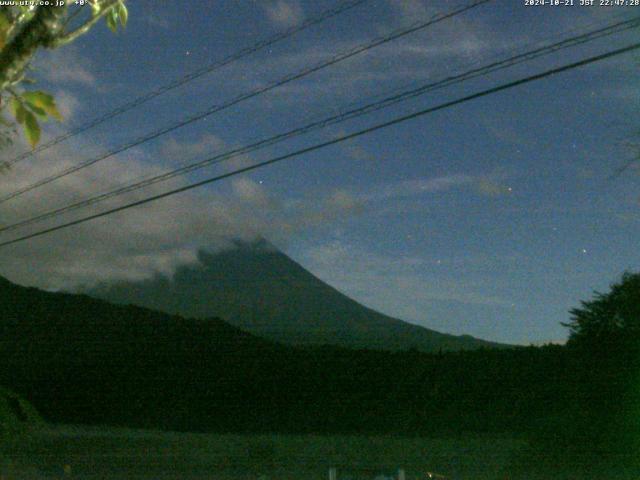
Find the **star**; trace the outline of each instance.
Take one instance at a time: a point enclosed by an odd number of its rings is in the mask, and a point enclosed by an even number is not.
[[[587,253],[587,249],[582,248],[584,249],[581,250],[583,254],[586,254]]]

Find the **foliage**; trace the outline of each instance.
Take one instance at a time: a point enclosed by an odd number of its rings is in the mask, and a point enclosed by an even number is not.
[[[608,293],[595,292],[592,299],[581,302],[581,307],[571,309],[571,321],[565,324],[570,330],[570,338],[567,347],[567,368],[574,381],[573,394],[564,415],[547,419],[532,430],[528,455],[540,459],[538,466],[542,471],[569,472],[581,472],[584,477],[598,475],[610,478],[610,471],[640,471],[640,274],[625,273],[619,282],[612,284]],[[637,474],[624,476],[619,478],[637,478]]]
[[[35,409],[25,400],[16,394],[4,388],[0,387],[0,446],[12,435],[15,435],[29,426],[41,424],[42,420]]]
[[[36,146],[40,139],[41,131],[38,119],[45,121],[50,117],[54,118],[61,121],[62,117],[59,111],[54,99],[51,95],[41,91],[28,91],[21,94],[15,94],[11,101],[11,110],[17,123],[23,126],[25,135],[32,148]]]
[[[40,48],[54,49],[70,43],[89,31],[98,20],[105,17],[107,25],[115,33],[119,25],[124,27],[128,19],[128,12],[124,0],[87,0],[82,2],[76,2],[76,6],[4,6],[0,12],[0,112],[10,105],[10,111],[17,124],[21,126],[29,144],[34,148],[40,140],[41,134],[40,122],[52,118],[62,122],[62,118],[52,95],[39,90],[25,90],[22,86],[34,81],[25,77],[33,57]],[[0,132],[0,147],[10,141],[15,131],[12,127],[11,122],[0,113],[0,120],[3,128]]]
[[[633,274],[626,272],[622,277],[620,281],[612,285],[608,293],[595,292],[592,300],[581,302],[583,307],[570,310],[572,317],[570,322],[564,325],[570,329],[570,343],[576,345],[583,345],[589,348],[602,348],[613,349],[622,348],[626,345],[631,346],[640,342],[640,273]]]

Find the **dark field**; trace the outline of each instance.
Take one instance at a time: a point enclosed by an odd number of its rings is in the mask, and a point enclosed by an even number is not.
[[[391,438],[386,436],[237,435],[168,433],[136,430],[65,427],[53,427],[40,430],[6,447],[3,463],[4,478],[8,480],[58,478],[91,479],[250,479],[265,475],[269,478],[288,479],[327,479],[329,466],[366,470],[372,468],[371,479],[375,476],[374,470],[392,470],[404,468],[407,479],[426,478],[427,472],[435,472],[452,478],[469,479],[501,478],[500,473],[523,443],[513,438],[486,437],[434,438]]]

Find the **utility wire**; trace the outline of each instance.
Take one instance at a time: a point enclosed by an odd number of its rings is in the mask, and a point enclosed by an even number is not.
[[[476,0],[470,4],[456,9],[447,13],[434,15],[430,20],[414,23],[410,27],[396,30],[390,34],[378,38],[373,41],[342,53],[318,64],[293,74],[288,75],[277,81],[238,96],[220,105],[215,105],[204,111],[186,118],[177,123],[138,138],[124,145],[99,156],[82,162],[20,189],[0,197],[0,203],[3,203],[42,186],[81,170],[129,149],[140,145],[190,124],[252,98],[304,77],[325,68],[338,63],[391,41],[428,27],[439,22],[456,16],[493,0]]]
[[[223,162],[265,147],[279,143],[287,139],[389,107],[400,102],[432,91],[459,83],[547,55],[569,47],[575,46],[640,26],[640,15],[632,19],[620,22],[515,55],[499,61],[495,61],[484,66],[403,92],[333,116],[316,121],[283,133],[260,140],[249,145],[237,148],[194,163],[184,165],[176,169],[140,180],[131,184],[35,216],[0,228],[0,232],[10,231],[31,224],[55,217],[74,210],[101,202],[202,168]]]
[[[513,81],[428,108],[406,115],[348,134],[283,155],[223,174],[219,175],[137,201],[78,219],[0,243],[0,247],[6,246],[37,237],[89,221],[152,202],[228,178],[236,175],[254,170],[321,149],[395,125],[438,111],[522,85],[603,60],[639,49],[640,43],[636,43],[631,45],[588,58]]]
[[[187,74],[140,96],[53,139],[30,151],[26,151],[4,163],[9,166],[46,150],[64,141],[87,131],[126,112],[138,107],[155,98],[250,55],[291,37],[308,28],[332,18],[370,0],[352,0],[341,3],[337,6],[322,12],[318,15],[307,19],[300,24],[268,38],[260,41],[251,46],[244,48],[217,61]]]

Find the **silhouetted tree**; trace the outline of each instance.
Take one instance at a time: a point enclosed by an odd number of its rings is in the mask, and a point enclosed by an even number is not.
[[[593,300],[582,301],[582,307],[571,310],[572,319],[569,323],[563,324],[571,330],[569,345],[583,346],[589,349],[607,350],[611,354],[617,353],[611,349],[617,350],[621,348],[635,350],[640,342],[640,273],[624,273],[620,282],[612,284],[609,293],[595,292]]]
[[[529,458],[541,459],[539,465],[541,469],[558,471],[564,474],[601,475],[611,478],[636,478],[640,465],[640,273],[624,273],[619,282],[612,284],[608,293],[595,292],[592,299],[581,302],[581,307],[570,310],[572,321],[562,324],[570,329],[570,337],[567,346],[569,357],[567,380],[571,386],[566,392],[565,399],[568,408],[562,415],[547,418],[530,437],[532,450],[528,454]]]

